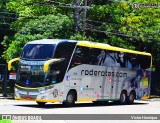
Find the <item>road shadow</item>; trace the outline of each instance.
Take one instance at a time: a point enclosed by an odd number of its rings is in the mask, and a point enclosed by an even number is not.
[[[51,104],[47,104],[43,106],[39,106],[38,104],[33,104],[19,105],[13,105],[16,106],[24,107],[39,108],[51,109],[58,108],[72,108],[87,107],[102,107],[106,106],[104,107],[113,106],[124,106],[126,105],[122,105],[117,102],[110,102],[106,104],[101,103],[103,104],[86,103],[80,103],[76,104],[72,107],[67,107],[62,104],[53,104],[55,103]],[[138,102],[134,103],[130,105],[128,103],[128,106],[137,105],[146,105],[149,103],[136,103]]]

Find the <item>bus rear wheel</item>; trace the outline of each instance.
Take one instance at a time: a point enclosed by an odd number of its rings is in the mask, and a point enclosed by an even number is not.
[[[38,105],[42,107],[43,106],[47,103],[45,102],[37,102]]]
[[[124,91],[122,91],[120,95],[120,101],[119,99],[120,103],[121,104],[123,105],[127,103],[127,93]]]
[[[75,93],[72,91],[71,91],[67,94],[66,101],[67,102],[63,102],[64,105],[68,107],[70,107],[74,105],[75,103]]]
[[[134,91],[131,91],[128,98],[128,104],[133,104],[133,103],[135,99],[135,95]]]

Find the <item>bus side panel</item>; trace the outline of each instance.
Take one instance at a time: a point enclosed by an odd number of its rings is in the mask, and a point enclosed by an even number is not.
[[[150,70],[138,69],[120,69],[124,71],[125,70],[127,74],[127,77],[123,79],[122,83],[119,88],[121,88],[119,92],[120,94],[121,90],[127,90],[129,96],[130,91],[135,90],[136,94],[136,98],[139,99],[143,98],[144,97],[148,97],[150,93],[150,88],[151,76],[151,72]]]
[[[76,66],[72,68],[67,72],[66,77],[69,79],[66,82],[68,81],[70,83],[69,86],[70,89],[75,89],[77,92],[77,101],[83,101],[87,100],[92,101],[93,99],[94,85],[95,77],[93,76],[88,75],[90,74],[89,71],[84,71],[86,70],[90,70],[88,69],[93,68],[89,65],[79,65],[77,66]]]

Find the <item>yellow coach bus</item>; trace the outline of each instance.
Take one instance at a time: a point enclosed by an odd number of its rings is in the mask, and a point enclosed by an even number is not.
[[[48,102],[61,102],[67,106],[73,106],[77,102],[91,101],[95,103],[99,103],[111,101],[118,101],[122,104],[132,104],[135,99],[139,99],[143,97],[148,97],[150,93],[150,89],[151,75],[150,69],[152,64],[152,57],[150,53],[141,52],[115,47],[105,44],[86,41],[61,40],[55,39],[44,39],[42,40],[37,40],[29,42],[25,45],[19,58],[12,59],[8,64],[8,68],[10,71],[12,62],[19,61],[19,66],[16,79],[15,92],[15,99],[20,100],[33,100],[37,102],[41,106]]]

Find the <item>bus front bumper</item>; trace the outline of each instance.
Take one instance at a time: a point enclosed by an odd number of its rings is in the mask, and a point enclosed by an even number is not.
[[[30,101],[43,102],[59,102],[58,97],[57,95],[57,98],[56,98],[52,96],[53,89],[46,89],[45,87],[43,88],[30,89],[20,88],[15,87],[15,91],[14,98],[17,100],[26,100]]]

